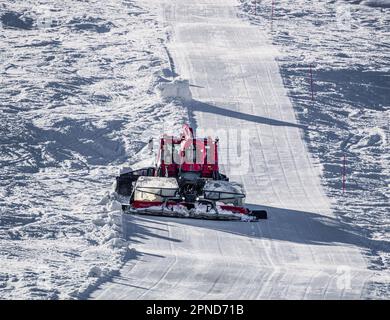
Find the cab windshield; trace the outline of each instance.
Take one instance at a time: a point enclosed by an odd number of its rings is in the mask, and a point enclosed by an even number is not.
[[[168,140],[169,141],[165,141],[163,151],[164,149],[164,161],[166,164],[170,164],[174,163],[175,164],[179,164],[180,162],[180,153],[179,155],[180,149],[180,144],[172,144],[172,142]]]
[[[199,146],[195,146],[192,144],[190,145],[188,145],[185,149],[185,155],[184,159],[185,163],[190,164],[203,164],[203,160],[204,156],[203,155],[204,151],[202,147],[198,145]]]

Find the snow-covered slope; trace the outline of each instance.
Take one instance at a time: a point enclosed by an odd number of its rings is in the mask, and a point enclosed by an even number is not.
[[[119,275],[92,294],[92,298],[185,299],[232,298],[237,299],[274,298],[364,298],[370,296],[369,287],[378,275],[369,269],[369,260],[364,255],[373,245],[355,226],[341,223],[321,183],[321,165],[311,157],[304,142],[304,136],[316,131],[315,125],[298,123],[291,101],[285,89],[276,59],[282,56],[264,29],[242,20],[236,0],[205,0],[197,2],[186,0],[169,0],[162,5],[162,15],[170,31],[171,39],[168,47],[172,55],[176,73],[190,80],[193,102],[188,104],[190,119],[198,133],[215,133],[220,137],[225,172],[234,180],[243,183],[247,191],[247,201],[251,206],[268,208],[270,220],[252,224],[225,222],[194,221],[162,218],[127,217],[128,234],[140,256],[135,260],[127,262]],[[386,247],[386,240],[374,244]]]
[[[0,5],[0,298],[153,298],[360,298],[389,296],[388,163],[388,82],[389,18],[386,0],[342,1],[281,1],[257,1],[255,17],[254,1],[240,0],[114,0],[103,3],[99,0],[73,1],[8,1]],[[268,206],[270,220],[255,223],[222,222],[122,216],[118,205],[107,193],[119,167],[124,164],[151,162],[145,150],[147,141],[163,132],[177,133],[182,123],[189,120],[198,132],[219,136],[224,170],[234,179],[245,184],[248,192],[248,203],[255,207]],[[341,196],[340,159],[345,153],[347,157],[347,187],[345,195]],[[312,63],[315,101],[311,101],[309,67]],[[339,10],[339,24],[336,15],[338,6],[348,6],[352,19],[348,25],[348,10]],[[183,80],[167,84],[173,76],[181,76]],[[275,6],[272,25],[270,21],[272,2]],[[180,102],[171,99],[174,94],[182,95]],[[186,85],[187,78],[190,85],[193,101]]]
[[[264,1],[257,4],[256,11],[253,1],[241,0],[240,8],[244,14],[243,18],[247,19],[268,33],[270,38],[282,53],[278,60],[284,82],[292,101],[300,123],[308,126],[313,130],[305,131],[305,137],[311,152],[321,164],[323,173],[322,180],[335,212],[342,222],[352,226],[366,239],[367,245],[366,255],[370,258],[370,268],[378,271],[378,276],[385,282],[372,287],[372,295],[388,295],[390,286],[389,219],[390,204],[389,200],[390,166],[389,148],[390,120],[390,9],[371,8],[375,1],[360,1],[365,5],[350,4],[345,1],[319,1],[314,6],[312,1],[275,1],[273,11],[273,19],[271,2]],[[346,184],[344,194],[342,178],[345,155]],[[389,8],[390,1],[377,1],[377,5],[386,3]],[[311,91],[311,77],[313,84],[313,97]]]
[[[185,116],[181,108],[172,103],[163,103],[153,89],[169,66],[168,57],[163,45],[165,33],[157,24],[154,16],[132,1],[114,1],[103,4],[99,1],[3,1],[0,5],[0,134],[0,298],[59,298],[80,297],[96,283],[110,276],[121,264],[126,256],[131,256],[121,238],[120,215],[104,205],[99,205],[99,201],[110,188],[120,164],[125,163],[145,146],[150,136],[158,136],[161,132],[178,129]]]

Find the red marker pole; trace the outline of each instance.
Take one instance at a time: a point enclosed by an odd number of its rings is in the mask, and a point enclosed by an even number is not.
[[[311,92],[311,96],[313,102],[314,100],[314,95],[313,82],[313,78],[312,65],[310,65],[310,78]]]
[[[342,185],[343,195],[345,194],[346,186],[346,156],[344,153],[343,160],[343,170]]]
[[[273,24],[274,8],[274,0],[272,0],[271,9],[271,15],[270,26],[270,30],[272,34],[273,31]]]

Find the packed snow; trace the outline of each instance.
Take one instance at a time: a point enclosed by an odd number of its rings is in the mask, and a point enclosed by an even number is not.
[[[250,145],[239,144],[240,154],[248,154],[250,161],[238,162],[239,171],[231,164],[223,166],[231,179],[243,183],[246,189],[248,203],[256,208],[266,204],[270,219],[261,223],[226,223],[157,218],[134,217],[128,220],[135,226],[135,249],[144,254],[137,261],[127,262],[118,275],[94,292],[91,298],[114,299],[162,299],[166,298],[231,299],[314,299],[357,299],[388,296],[389,275],[386,266],[376,270],[378,257],[387,255],[388,250],[387,231],[372,213],[369,220],[372,224],[362,228],[356,223],[364,220],[365,213],[356,212],[356,220],[346,221],[340,212],[336,197],[329,192],[323,160],[334,154],[330,150],[343,140],[338,134],[338,129],[345,130],[343,118],[349,97],[326,97],[312,110],[310,88],[310,63],[312,68],[315,102],[322,95],[335,92],[319,85],[318,74],[321,64],[330,63],[336,71],[336,77],[326,80],[330,87],[345,90],[350,87],[347,78],[339,78],[341,74],[353,75],[353,85],[358,81],[368,82],[365,73],[340,71],[340,65],[347,69],[372,52],[369,63],[376,63],[381,69],[386,63],[386,25],[380,27],[378,34],[385,44],[370,38],[367,42],[344,31],[345,12],[338,5],[350,5],[344,1],[322,1],[314,4],[308,1],[260,1],[204,0],[200,2],[188,0],[166,0],[161,15],[170,32],[168,45],[176,73],[190,80],[193,100],[189,107],[190,119],[197,130],[204,132],[222,130],[229,132],[228,139],[220,138],[222,148],[229,151],[230,157],[237,146],[236,137],[229,134],[237,128],[246,133]],[[305,90],[299,99],[308,102],[304,112],[310,115],[309,121],[302,121],[299,108],[291,93],[296,86],[298,93]],[[338,62],[339,47],[353,44],[348,65]],[[358,10],[376,15],[374,19],[382,23],[387,17],[382,10],[363,5]],[[331,159],[330,163],[337,161],[333,179],[338,183],[337,196],[341,194],[342,177],[339,157]],[[301,72],[291,76],[294,86],[288,83],[282,61],[288,61]],[[373,240],[369,237],[368,226],[382,233],[382,238]],[[279,32],[286,37],[278,42],[275,36],[281,28],[277,23],[294,23]],[[354,97],[353,103],[365,112],[367,100]],[[323,118],[320,111],[334,112],[336,116]],[[291,14],[280,17],[279,4]],[[358,201],[367,206],[372,204],[358,194]],[[382,220],[386,207],[385,201],[378,215]],[[329,131],[317,127],[325,123],[331,124]],[[379,100],[388,101],[384,87]],[[305,48],[314,50],[305,59],[304,52]],[[348,195],[354,189],[347,179]],[[275,6],[273,20],[271,24],[272,2]],[[288,38],[296,32],[303,38]],[[300,59],[304,59],[304,67],[299,68]],[[311,139],[313,133],[322,143]],[[133,285],[130,290],[122,281]],[[332,106],[340,106],[338,110],[332,110]],[[377,134],[370,141],[378,141]],[[148,230],[146,238],[141,230]],[[363,25],[371,24],[369,18]],[[339,58],[346,57],[343,51]]]
[[[173,81],[161,82],[158,87],[160,91],[161,96],[165,99],[179,99],[185,102],[188,102],[192,100],[192,97],[189,85],[189,81],[188,80],[180,79],[174,79]]]
[[[159,1],[113,0],[104,4],[97,0],[78,1],[66,0],[18,1],[6,0],[0,6],[0,299],[82,299],[94,294],[99,286],[109,282],[123,270],[128,273],[141,256],[143,268],[134,269],[137,287],[132,288],[135,296],[143,285],[154,285],[152,277],[141,276],[159,274],[151,260],[159,257],[158,248],[189,277],[197,269],[199,277],[199,298],[208,290],[213,276],[205,262],[188,263],[192,257],[208,257],[227,273],[219,274],[209,292],[219,299],[228,297],[240,283],[232,283],[232,291],[225,293],[217,280],[230,276],[231,269],[247,266],[248,272],[239,276],[250,297],[275,296],[287,298],[301,296],[288,289],[277,290],[266,285],[259,293],[254,290],[257,283],[280,285],[297,281],[297,285],[320,274],[332,276],[333,266],[323,270],[314,270],[309,267],[331,255],[361,262],[355,255],[348,256],[349,248],[358,242],[365,248],[364,254],[375,277],[363,297],[388,298],[390,293],[389,218],[390,155],[389,144],[389,74],[390,4],[388,0],[338,1],[268,1],[236,0],[241,20],[246,20],[266,32],[268,37],[281,53],[278,57],[280,71],[298,119],[298,124],[307,127],[304,137],[317,166],[322,169],[321,180],[337,218],[315,216],[309,220],[304,212],[282,210],[265,225],[216,222],[171,222],[123,216],[120,204],[111,192],[112,184],[120,166],[152,166],[154,155],[148,151],[148,142],[164,133],[177,134],[184,122],[193,120],[187,109],[206,112],[209,107],[216,114],[223,112],[217,107],[193,100],[192,88],[196,91],[187,74],[179,75],[180,69],[167,48],[173,33],[161,20]],[[246,254],[248,247],[264,263],[294,262],[266,277]],[[219,4],[212,9],[229,17],[233,8]],[[318,234],[307,233],[300,224],[309,222],[317,228]],[[126,299],[125,291],[106,290],[103,294]],[[257,118],[229,110],[229,114],[250,122]],[[342,191],[342,177],[344,155],[346,159],[346,191]],[[140,292],[139,297],[159,297],[160,292]],[[307,269],[294,273],[294,264],[302,261]],[[321,297],[322,292],[305,292],[302,297]],[[336,223],[341,223],[354,231],[345,233]],[[218,54],[232,57],[238,53],[222,51]],[[199,11],[199,20],[207,16],[207,11]],[[333,242],[341,242],[349,239],[341,249]],[[173,252],[182,254],[180,259],[170,256]],[[271,56],[276,53],[270,50],[261,54]],[[282,274],[284,268],[293,270],[290,274]],[[353,278],[361,271],[352,269]],[[299,257],[298,249],[308,253]],[[257,52],[242,52],[249,57]],[[224,255],[233,250],[231,258]],[[243,92],[236,92],[238,100]],[[199,73],[204,66],[199,62]]]
[[[271,1],[258,1],[255,9],[254,1],[240,0],[240,6],[244,18],[268,32],[270,38],[282,53],[278,60],[282,76],[292,101],[300,123],[311,128],[304,134],[310,150],[322,168],[322,182],[326,187],[327,194],[333,202],[333,207],[342,222],[355,227],[366,237],[371,249],[366,253],[371,262],[371,268],[378,271],[378,276],[384,282],[373,287],[371,294],[388,296],[390,289],[389,217],[390,155],[389,141],[390,127],[390,58],[390,1],[319,1],[314,5],[310,0],[290,1],[275,1],[273,9]],[[345,169],[345,192],[343,193],[342,173]]]

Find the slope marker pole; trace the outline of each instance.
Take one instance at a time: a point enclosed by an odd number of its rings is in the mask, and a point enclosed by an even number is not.
[[[311,94],[311,98],[313,102],[314,100],[314,96],[313,81],[313,75],[312,66],[310,63],[310,78]]]
[[[271,9],[271,18],[270,22],[271,26],[270,28],[271,30],[271,34],[273,31],[273,25],[274,9],[274,0],[272,0]]]
[[[345,194],[346,186],[346,156],[344,153],[343,160],[343,169],[342,186],[342,191],[343,195]]]

